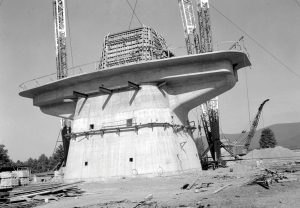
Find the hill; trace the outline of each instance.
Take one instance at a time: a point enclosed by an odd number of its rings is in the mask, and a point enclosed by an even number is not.
[[[300,149],[300,122],[296,123],[287,123],[277,124],[266,127],[264,128],[269,128],[274,132],[278,145],[284,147],[291,149]],[[252,140],[250,145],[250,149],[254,149],[259,148],[259,141],[262,130],[263,129],[258,129],[260,130],[257,130]],[[241,137],[241,139],[246,137],[247,133],[246,133],[241,136],[241,134],[223,134],[221,137],[223,140],[224,136],[230,140],[230,141],[234,141],[237,138]]]

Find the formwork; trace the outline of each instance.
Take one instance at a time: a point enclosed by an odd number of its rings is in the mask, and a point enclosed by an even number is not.
[[[144,61],[150,60],[161,59],[173,56],[171,52],[167,50],[166,40],[152,28],[144,26],[142,27],[133,29],[125,31],[112,34],[108,34],[104,39],[102,54],[99,66],[99,69],[121,65],[129,64]]]

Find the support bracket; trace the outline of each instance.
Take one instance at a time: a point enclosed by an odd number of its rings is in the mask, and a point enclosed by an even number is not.
[[[165,81],[162,82],[157,84],[157,87],[160,88],[161,88],[167,84],[167,82]]]
[[[140,89],[140,85],[136,84],[132,82],[128,81],[128,85],[131,89],[132,88],[136,90],[139,90]]]
[[[76,98],[82,97],[80,98],[85,98],[85,100],[88,96],[88,94],[83,93],[75,91],[73,91],[73,96],[78,97]]]
[[[101,86],[99,88],[100,93],[101,92],[107,94],[112,94],[112,90],[109,89]]]

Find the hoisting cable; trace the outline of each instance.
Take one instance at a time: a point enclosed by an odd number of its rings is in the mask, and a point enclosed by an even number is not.
[[[136,0],[135,3],[131,17],[131,19],[129,25],[129,29],[130,29],[133,18],[135,11],[137,3],[138,0]]]
[[[251,119],[250,114],[251,114],[250,110],[249,93],[248,83],[247,70],[244,70],[245,75],[246,95],[247,99],[248,115],[249,126],[251,129]],[[249,54],[246,48],[245,43],[243,38],[242,41],[242,45],[243,49],[246,53],[248,57],[248,59],[250,59]],[[245,56],[244,58],[244,63],[246,66],[245,61],[246,63]],[[249,67],[251,70],[251,65]]]
[[[251,123],[250,110],[249,95],[248,82],[247,73],[245,69],[244,71],[245,75],[245,79],[246,91],[247,102],[248,110],[248,116],[249,126],[251,126]]]
[[[213,8],[222,16],[234,26],[239,30],[242,32],[249,38],[260,48],[268,54],[279,63],[287,70],[294,75],[300,79],[300,75],[297,73],[281,60],[274,54],[269,50],[266,48],[254,38],[251,36],[244,30],[238,25],[231,20],[219,10],[211,4],[210,4],[212,8]]]
[[[134,15],[137,19],[141,26],[142,26],[142,24],[137,15],[135,12],[135,11],[132,7],[129,1],[127,0],[126,0]]]
[[[298,0],[294,0],[299,7],[300,7],[300,2],[299,4]]]

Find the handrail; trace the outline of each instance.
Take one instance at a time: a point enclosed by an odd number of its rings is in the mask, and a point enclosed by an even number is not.
[[[57,78],[57,74],[56,73],[52,73],[50,74],[38,77],[22,83],[19,86],[19,90],[20,92],[44,85],[58,80]],[[67,70],[68,72],[69,77],[75,76],[81,74],[91,72],[98,70],[99,61],[94,61],[92,62],[91,62],[71,67]]]
[[[19,90],[20,92],[38,87],[52,82],[57,81],[57,73],[52,73],[50,74],[38,77],[22,83],[19,86]],[[90,62],[72,67],[68,68],[68,77],[70,77],[78,75],[85,73],[92,72],[99,70],[98,66],[99,66],[100,61],[92,61],[94,62]],[[232,43],[236,43],[236,41],[222,41],[214,44],[216,47],[217,51],[221,50],[222,49],[227,50],[230,48],[229,47],[228,43],[232,45]],[[184,48],[184,46],[178,46],[180,47],[175,47],[169,48],[169,50],[180,49]],[[234,50],[243,51],[242,47],[238,48],[233,48],[230,50]]]

